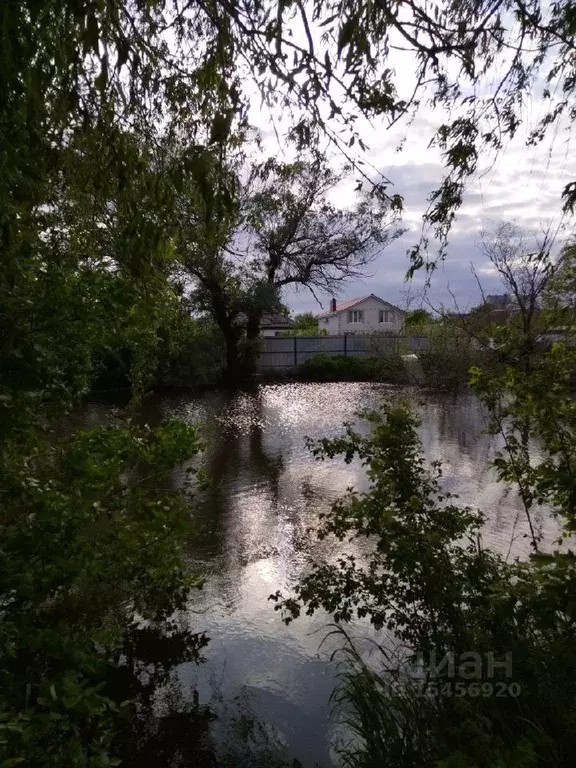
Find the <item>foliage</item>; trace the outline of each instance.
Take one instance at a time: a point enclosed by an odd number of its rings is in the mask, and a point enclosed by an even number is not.
[[[484,302],[472,308],[465,318],[455,317],[452,322],[453,326],[464,330],[469,336],[478,340],[485,344],[489,343],[494,325],[500,322],[500,318],[495,318],[494,306],[488,302]],[[509,318],[509,314],[506,312],[501,322],[506,322]]]
[[[327,353],[319,353],[305,361],[299,368],[298,376],[309,381],[385,381],[399,383],[405,379],[404,365],[400,357],[395,354],[377,357],[362,357],[349,355],[331,355]]]
[[[327,610],[341,626],[355,617],[368,618],[376,628],[386,628],[390,642],[382,640],[378,662],[366,663],[350,643],[341,667],[341,684],[335,700],[346,707],[348,723],[359,738],[345,754],[349,766],[397,765],[472,766],[564,766],[570,763],[573,746],[573,725],[576,714],[575,657],[571,639],[576,619],[572,597],[575,572],[573,556],[551,555],[526,563],[510,563],[481,546],[482,514],[458,505],[457,499],[441,487],[442,465],[438,460],[427,466],[420,452],[416,421],[406,404],[384,404],[380,412],[365,414],[373,430],[367,437],[347,428],[344,438],[324,439],[310,447],[321,461],[341,454],[348,463],[356,456],[366,467],[370,488],[365,494],[352,490],[322,520],[319,535],[356,543],[363,555],[344,553],[335,561],[317,563],[298,585],[294,597],[273,596],[287,623],[304,611]],[[571,524],[571,503],[561,491],[572,486],[565,469],[554,464],[553,453],[541,465],[532,481],[525,466],[522,477]],[[500,661],[511,653],[511,669],[490,672],[485,653]],[[520,687],[519,695],[494,695],[499,682],[506,692],[513,681]],[[512,478],[512,466],[502,456],[496,465],[506,479]],[[446,653],[453,654],[457,662],[452,672],[440,662]],[[473,683],[475,694],[455,695],[456,684],[468,687]],[[469,652],[480,654],[481,664],[469,663]],[[563,386],[554,393],[565,403],[566,391]],[[533,413],[540,422],[542,402]]]
[[[468,385],[470,380],[470,370],[473,366],[488,362],[489,352],[477,342],[452,324],[444,322],[429,326],[424,334],[428,344],[418,352],[418,360],[423,372],[423,380],[425,385],[436,389],[457,390]]]
[[[186,387],[199,390],[219,383],[222,379],[223,369],[222,339],[218,329],[211,323],[193,319],[174,302],[156,329],[154,347],[150,349],[147,361],[148,375],[147,386],[157,390],[166,387]],[[105,336],[106,342],[96,349],[94,356],[94,375],[90,385],[93,393],[123,389],[130,390],[132,386],[131,375],[134,352],[124,335],[116,333]]]
[[[52,430],[90,388],[105,356],[125,349],[135,406],[154,380],[162,327],[170,322],[179,300],[166,278],[176,234],[171,217],[179,173],[168,174],[162,162],[167,135],[188,131],[188,147],[181,165],[203,189],[206,206],[211,192],[205,183],[208,149],[200,144],[214,115],[219,78],[213,64],[226,67],[226,60],[209,48],[215,39],[208,25],[196,27],[203,44],[194,49],[181,36],[183,19],[173,17],[174,46],[169,46],[163,31],[167,9],[155,4],[6,1],[0,16],[0,210],[0,439],[1,511],[0,596],[2,628],[0,633],[1,723],[0,762],[4,765],[104,766],[116,763],[118,724],[133,711],[130,700],[141,695],[138,683],[145,665],[153,680],[161,683],[167,671],[157,659],[141,659],[143,633],[173,644],[180,632],[180,651],[170,661],[197,659],[204,639],[176,621],[191,587],[199,585],[189,574],[183,547],[190,534],[190,513],[183,496],[166,490],[171,468],[199,451],[194,430],[171,422],[153,433],[131,425],[74,432],[63,438]],[[220,87],[218,104],[226,104],[231,91]]]
[[[452,328],[454,335],[469,339],[471,348],[482,352],[484,368],[488,362],[497,368],[504,362],[527,371],[554,340],[570,338],[573,331],[573,314],[570,295],[570,285],[573,255],[570,243],[565,245],[557,257],[552,254],[553,237],[548,229],[530,245],[521,229],[508,222],[499,222],[491,231],[482,233],[481,249],[500,278],[504,292],[504,301],[499,305],[483,293],[483,302],[466,314],[453,314],[443,318],[443,325]],[[480,279],[475,276],[482,291]]]
[[[250,237],[250,250],[246,252],[248,269],[280,288],[286,285],[297,285],[331,292],[343,281],[364,276],[367,265],[375,259],[382,248],[400,234],[396,226],[397,210],[380,187],[374,186],[367,192],[361,188],[357,189],[352,206],[345,207],[334,204],[331,194],[347,177],[347,171],[335,172],[322,156],[292,163],[280,163],[273,158],[254,166],[241,213],[240,230]]]
[[[153,432],[145,428],[114,426],[78,431],[67,437],[34,442],[34,459],[8,442],[2,455],[3,496],[0,589],[3,596],[0,675],[2,679],[0,709],[5,737],[0,747],[3,764],[52,765],[108,765],[116,724],[129,702],[114,689],[113,677],[125,667],[126,674],[138,674],[141,662],[135,652],[140,634],[153,631],[168,639],[178,628],[176,611],[184,609],[189,589],[200,582],[188,572],[183,547],[190,533],[189,512],[181,493],[164,491],[168,474],[176,462],[182,462],[199,450],[195,430],[178,422],[170,422]],[[186,632],[187,642],[182,642],[182,659],[193,659],[204,642],[201,637]],[[165,671],[156,661],[155,680],[160,681]]]
[[[520,353],[526,365],[538,341],[540,335],[550,327],[552,313],[542,313],[541,306],[549,285],[557,273],[561,270],[563,258],[557,259],[552,258],[551,251],[553,240],[549,232],[545,232],[543,237],[535,240],[533,248],[529,248],[521,231],[517,226],[505,221],[495,226],[492,233],[482,235],[482,250],[489,260],[499,276],[506,291],[508,301],[500,321],[517,326],[516,338],[522,341],[523,349]],[[503,313],[494,311],[493,316]]]
[[[222,350],[222,338],[218,328],[211,322],[195,320],[180,311],[170,323],[160,328],[161,340],[158,355],[158,364],[154,378],[154,387],[161,387],[181,386],[198,389],[216,385],[222,381],[224,366]]]
[[[550,137],[563,117],[569,122],[574,116],[575,83],[573,76],[574,19],[571,3],[566,0],[546,5],[538,0],[518,4],[505,1],[450,3],[439,8],[423,2],[410,2],[401,15],[385,0],[368,3],[357,0],[317,0],[308,5],[260,3],[256,8],[237,5],[221,24],[256,66],[259,84],[268,103],[286,107],[288,102],[297,115],[292,135],[305,147],[320,126],[335,145],[364,148],[361,135],[353,129],[359,113],[368,118],[382,117],[391,125],[404,117],[408,120],[429,104],[444,112],[444,120],[429,138],[441,151],[447,173],[438,188],[432,191],[426,221],[444,241],[463,198],[465,181],[475,172],[482,155],[500,151],[508,138],[516,136],[524,121],[529,143],[536,145]],[[522,108],[526,96],[540,97],[544,107],[534,123]],[[421,266],[426,256],[426,240],[412,253],[414,270]],[[414,72],[414,89],[407,95],[401,78],[406,67]],[[572,208],[576,187],[571,181],[564,188],[565,207]],[[343,123],[351,131],[343,135],[335,121]],[[399,66],[390,65],[391,52],[398,56]],[[489,82],[490,93],[482,95]]]
[[[318,329],[318,318],[311,311],[295,315],[293,324],[288,331],[283,331],[281,335],[286,337],[293,336],[310,336],[327,335],[327,329]]]
[[[574,311],[576,307],[576,246],[573,242],[569,242],[564,245],[558,263],[558,267],[550,278],[542,295],[542,304],[544,309],[552,313],[556,326],[574,328]]]
[[[432,323],[434,319],[431,313],[422,308],[417,309],[407,313],[404,319],[404,330],[412,332],[425,328]]]
[[[318,319],[316,315],[312,312],[305,312],[296,315],[293,319],[294,321],[293,329],[303,329],[313,327],[317,327],[318,323]]]
[[[400,233],[395,227],[397,210],[377,186],[368,193],[358,190],[355,205],[349,208],[338,207],[331,201],[330,194],[345,177],[331,169],[324,158],[312,156],[311,160],[292,163],[280,163],[273,159],[252,164],[248,178],[240,185],[241,169],[230,159],[218,169],[214,169],[215,186],[222,185],[234,188],[234,206],[217,217],[213,211],[211,217],[200,226],[202,247],[198,247],[198,222],[195,213],[197,206],[189,210],[189,193],[182,191],[179,204],[181,234],[176,249],[179,271],[193,281],[196,287],[194,298],[199,307],[208,312],[218,325],[225,340],[227,369],[231,379],[253,375],[255,369],[261,320],[263,313],[282,311],[281,292],[288,285],[326,290],[363,273],[378,251]]]
[[[367,437],[348,428],[344,437],[310,445],[320,460],[341,454],[348,463],[356,456],[366,467],[371,489],[365,493],[352,492],[334,504],[330,513],[323,517],[319,535],[360,543],[361,556],[343,554],[337,561],[316,563],[289,598],[273,595],[287,622],[301,614],[323,608],[341,625],[354,617],[369,618],[376,628],[386,628],[394,653],[382,642],[380,666],[366,663],[348,637],[336,701],[345,706],[347,722],[357,739],[344,756],[350,766],[392,765],[481,766],[562,766],[570,764],[576,711],[575,663],[571,639],[576,619],[572,597],[576,573],[573,552],[543,551],[537,517],[543,513],[556,515],[564,522],[560,543],[570,543],[574,532],[575,410],[572,395],[572,379],[576,358],[572,350],[559,342],[544,350],[530,344],[535,325],[522,317],[493,329],[496,352],[489,365],[471,369],[472,385],[489,412],[489,432],[499,436],[502,447],[491,460],[499,478],[517,491],[527,525],[533,554],[530,561],[510,563],[481,546],[482,517],[443,490],[441,462],[432,462],[428,468],[420,454],[416,421],[406,405],[385,404],[378,413],[365,414],[373,430]],[[456,665],[455,669],[433,662],[447,654],[461,660],[475,654],[511,659],[504,681],[498,679],[485,661]],[[518,696],[509,695],[513,683]],[[499,681],[504,695],[496,694]]]
[[[420,330],[421,344],[413,364],[418,366],[415,383],[434,389],[454,391],[469,386],[472,367],[482,364],[489,365],[492,370],[499,371],[499,364],[494,353],[473,342],[463,332],[447,323],[437,323]],[[407,362],[402,358],[402,354],[414,354],[412,347],[398,340],[395,351],[390,351],[388,339],[374,333],[367,356],[339,355],[319,353],[305,361],[300,367],[298,375],[306,380],[319,381],[382,381],[394,383],[409,383],[413,377],[407,369]]]
[[[202,229],[203,247],[198,249],[198,223],[195,216],[196,206],[188,211],[188,192],[182,192],[178,209],[185,212],[180,223],[182,234],[175,248],[180,271],[194,281],[196,288],[194,299],[217,323],[225,340],[227,367],[232,378],[254,373],[261,317],[266,312],[278,312],[281,308],[281,291],[287,286],[299,286],[312,290],[331,290],[340,283],[360,276],[382,248],[400,234],[395,225],[398,211],[379,187],[374,187],[368,193],[358,189],[353,206],[346,208],[333,204],[330,195],[346,176],[331,169],[324,158],[312,156],[308,161],[281,163],[272,159],[251,164],[247,180],[239,184],[240,172],[231,158],[216,174],[216,179],[234,189],[234,210],[226,215],[214,217]]]
[[[426,466],[419,449],[417,423],[406,405],[385,404],[379,413],[365,414],[373,430],[367,437],[348,428],[344,437],[310,445],[320,460],[340,455],[348,462],[357,457],[366,467],[371,489],[364,494],[351,490],[322,520],[319,535],[353,543],[361,555],[342,554],[337,561],[315,563],[290,597],[273,596],[287,623],[304,611],[329,610],[345,640],[336,699],[354,739],[343,754],[349,766],[399,765],[556,767],[570,765],[576,709],[575,657],[571,642],[576,620],[572,596],[576,574],[573,551],[544,550],[538,519],[543,514],[556,514],[564,524],[559,544],[572,545],[574,529],[575,415],[572,387],[576,356],[564,343],[537,345],[538,333],[557,324],[570,304],[561,298],[542,312],[535,311],[540,295],[563,296],[570,260],[552,263],[546,254],[519,262],[500,250],[497,255],[518,303],[518,312],[505,323],[486,328],[495,349],[470,370],[470,335],[446,320],[428,328],[429,352],[419,355],[423,368],[433,366],[444,383],[450,378],[452,360],[465,361],[462,371],[489,412],[489,432],[498,436],[500,445],[491,462],[499,479],[516,491],[526,523],[533,557],[527,562],[508,563],[503,557],[482,547],[482,515],[464,507],[443,489],[441,462]],[[377,629],[387,629],[388,636],[377,646],[379,661],[365,661],[342,626],[353,618],[368,618]],[[504,678],[498,678],[487,659],[501,659],[510,658]],[[455,669],[441,662],[455,657]]]

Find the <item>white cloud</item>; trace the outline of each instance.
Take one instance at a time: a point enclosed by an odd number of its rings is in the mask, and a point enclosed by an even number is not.
[[[472,262],[487,294],[501,291],[498,277],[477,247],[480,231],[492,220],[513,220],[527,233],[536,232],[551,224],[557,225],[562,219],[562,190],[576,175],[576,163],[570,154],[570,125],[565,123],[554,128],[546,142],[531,147],[527,143],[529,132],[550,106],[541,99],[544,81],[540,80],[534,84],[532,97],[527,99],[522,109],[524,122],[514,139],[507,141],[500,153],[483,157],[475,178],[470,180],[450,236],[446,259],[433,274],[428,295],[433,303],[452,304],[452,292],[463,307],[480,300],[480,290],[469,268]],[[346,286],[341,293],[341,299],[373,292],[395,303],[401,303],[407,286],[404,279],[409,263],[406,253],[419,239],[430,193],[440,185],[444,173],[440,150],[430,143],[439,125],[448,118],[445,114],[427,107],[423,98],[419,113],[410,123],[400,122],[389,129],[384,121],[370,123],[360,116],[355,125],[370,150],[363,156],[355,145],[350,154],[365,161],[364,171],[374,178],[378,172],[390,180],[389,192],[401,194],[404,199],[403,225],[407,228],[406,234],[383,252],[373,266],[373,274]],[[395,71],[398,91],[406,98],[414,85],[414,62],[410,55],[393,52],[387,65]],[[265,133],[267,146],[272,153],[282,152],[271,127],[271,119],[281,126],[288,124],[279,114],[266,115],[256,102],[250,115]],[[286,302],[296,311],[318,308],[310,292],[301,290],[285,295]],[[351,183],[338,188],[337,199],[343,206],[353,202],[355,186]],[[474,95],[481,98],[491,95],[498,80],[493,70],[490,80],[480,84]],[[414,282],[416,288],[423,286],[424,276],[419,276]],[[437,246],[431,241],[430,250],[433,254]],[[498,66],[502,74],[505,62],[501,61]],[[321,296],[326,307],[330,297]]]

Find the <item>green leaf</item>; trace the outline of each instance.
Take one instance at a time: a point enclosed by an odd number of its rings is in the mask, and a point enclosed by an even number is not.
[[[99,32],[97,18],[93,12],[89,12],[87,17],[86,26],[84,33],[85,50],[91,50],[97,53],[98,52]]]
[[[221,113],[217,113],[213,120],[211,127],[209,144],[222,143],[228,138],[231,125],[231,116]]]
[[[345,47],[350,44],[355,30],[357,27],[357,22],[356,17],[349,17],[344,23],[339,32],[337,45],[338,55],[340,55]]]
[[[108,83],[108,58],[105,54],[101,59],[101,70],[100,74],[96,77],[94,83],[96,88],[102,93],[104,92]]]

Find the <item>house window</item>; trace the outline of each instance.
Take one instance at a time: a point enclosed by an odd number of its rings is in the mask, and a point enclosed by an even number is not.
[[[394,320],[394,314],[392,311],[380,310],[379,313],[379,322],[382,323],[386,323],[393,322]]]
[[[348,311],[348,323],[364,323],[364,312],[360,310]]]

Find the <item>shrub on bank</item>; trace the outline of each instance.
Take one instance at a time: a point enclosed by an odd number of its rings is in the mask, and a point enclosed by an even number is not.
[[[420,329],[419,334],[425,341],[417,352],[418,362],[421,372],[421,383],[425,386],[435,389],[454,391],[468,386],[470,379],[470,369],[476,366],[492,363],[488,358],[490,354],[489,350],[483,347],[475,340],[458,329],[444,324],[437,323]],[[412,353],[413,349],[407,344],[401,344],[400,348],[406,353]]]
[[[363,357],[339,355],[330,355],[326,353],[320,353],[305,361],[298,369],[298,378],[309,381],[386,381],[398,383],[405,380],[405,367],[401,357],[397,355],[391,355],[379,357]]]
[[[215,328],[199,328],[191,324],[185,333],[168,343],[162,356],[159,360],[155,378],[155,384],[157,388],[170,387],[188,387],[202,389],[220,383],[223,375],[224,365],[223,345]]]
[[[415,768],[563,768],[574,763],[576,708],[575,600],[575,553],[542,553],[537,533],[533,531],[533,557],[529,562],[511,562],[482,543],[483,514],[463,505],[442,487],[442,463],[425,461],[417,431],[419,424],[408,404],[385,403],[378,412],[364,414],[373,430],[367,435],[348,426],[343,436],[307,442],[319,460],[357,457],[366,466],[370,485],[366,493],[351,489],[322,517],[318,535],[319,540],[362,541],[362,556],[317,561],[286,598],[279,592],[271,595],[286,622],[322,609],[331,615],[344,642],[338,685],[334,697],[351,738],[343,748],[342,763],[350,768]],[[526,520],[533,514],[532,499],[544,500],[565,524],[563,536],[573,534],[572,476],[565,468],[574,456],[574,413],[570,381],[573,360],[567,360],[563,350],[554,350],[544,365],[530,375],[509,368],[502,378],[475,370],[472,385],[492,417],[490,433],[504,430],[506,448],[495,459],[499,479],[525,489]],[[368,619],[382,635],[375,641],[369,663],[354,645],[345,625],[353,619]],[[539,441],[543,462],[526,452],[520,437],[527,428]],[[566,464],[556,464],[550,456],[566,456]],[[505,425],[500,419],[503,400],[507,410]]]
[[[499,367],[495,358],[489,349],[480,348],[468,339],[459,340],[452,344],[432,343],[429,349],[419,353],[418,357],[424,384],[431,388],[451,391],[461,389],[469,385],[471,377],[470,370],[478,366],[496,371]]]
[[[429,349],[418,354],[418,358],[422,371],[422,377],[424,385],[435,389],[454,390],[466,387],[470,380],[470,369],[480,363],[480,353],[462,345],[452,349],[434,346]]]
[[[217,328],[209,324],[203,324],[184,315],[177,315],[167,324],[156,330],[157,341],[154,357],[147,359],[150,369],[150,388],[188,387],[201,389],[219,384],[222,378],[224,366],[223,343]],[[125,344],[119,347],[104,346],[95,354],[94,366],[93,391],[100,391],[132,388],[131,371],[134,364],[133,351]]]

